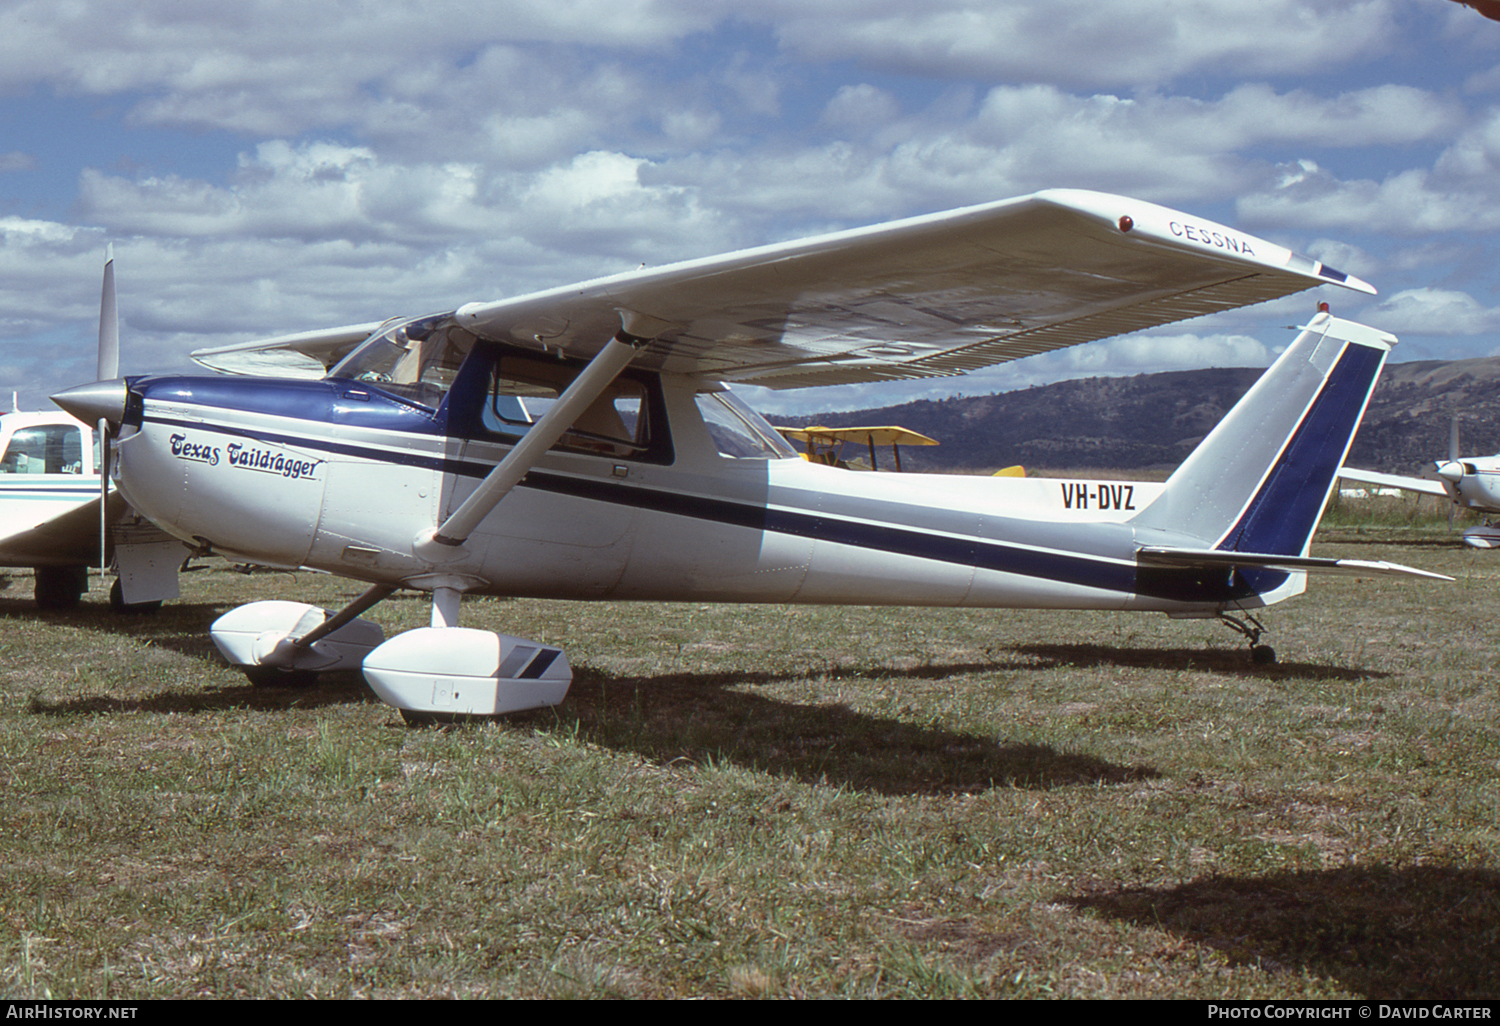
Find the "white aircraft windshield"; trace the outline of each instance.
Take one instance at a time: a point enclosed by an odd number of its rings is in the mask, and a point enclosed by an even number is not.
[[[383,390],[436,410],[454,379],[460,366],[476,341],[475,336],[455,324],[450,314],[438,314],[385,325],[329,371],[328,377],[349,379],[374,384]]]

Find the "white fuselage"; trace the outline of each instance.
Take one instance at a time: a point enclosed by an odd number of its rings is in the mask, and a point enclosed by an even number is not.
[[[0,565],[25,567],[97,564],[99,557],[98,501],[100,496],[100,478],[94,463],[93,433],[88,426],[58,410],[47,412],[11,412],[0,416]]]
[[[171,533],[235,559],[312,568],[377,583],[554,598],[1163,610],[1181,615],[1206,615],[1228,606],[1260,606],[1267,600],[1242,588],[1230,596],[1225,575],[1205,583],[1198,572],[1142,571],[1135,559],[1138,532],[1127,522],[1161,493],[1160,483],[854,473],[785,456],[735,458],[722,454],[694,401],[704,382],[662,373],[659,392],[674,455],[669,462],[647,462],[577,451],[550,451],[469,537],[459,558],[437,567],[414,554],[412,541],[455,507],[510,448],[501,441],[408,429],[396,410],[388,426],[352,423],[335,395],[331,416],[313,411],[330,382],[310,384],[308,417],[298,403],[281,402],[282,410],[234,408],[201,394],[203,378],[146,388],[137,428],[128,422],[119,441],[118,481],[131,504]],[[1302,574],[1294,574],[1275,599],[1301,589]],[[359,414],[382,399],[361,393]]]
[[[1483,457],[1475,457],[1438,463],[1436,476],[1444,482],[1455,502],[1461,506],[1487,513],[1500,513],[1500,455]]]

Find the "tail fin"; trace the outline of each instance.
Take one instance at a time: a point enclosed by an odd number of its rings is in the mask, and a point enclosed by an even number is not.
[[[1168,479],[1163,494],[1131,522],[1149,544],[1152,530],[1164,532],[1163,543],[1179,546],[1190,539],[1201,543],[1201,550],[1303,558],[1386,358],[1396,339],[1389,334],[1320,312],[1241,400]]]

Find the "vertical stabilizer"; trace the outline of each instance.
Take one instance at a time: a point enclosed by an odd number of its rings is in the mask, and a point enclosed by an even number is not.
[[[1137,528],[1155,529],[1206,543],[1206,547],[1223,551],[1304,556],[1385,360],[1396,338],[1384,332],[1320,312],[1281,356],[1169,478],[1161,497],[1132,521]]]

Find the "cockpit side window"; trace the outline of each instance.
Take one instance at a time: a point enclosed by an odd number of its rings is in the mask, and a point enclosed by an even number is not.
[[[615,380],[578,418],[556,445],[556,449],[630,460],[670,462],[671,457],[659,395],[650,376],[626,373]],[[519,440],[547,412],[581,369],[573,364],[510,353],[498,353],[492,368],[488,391],[480,416],[483,433],[507,442]]]
[[[82,474],[82,431],[73,425],[43,425],[20,428],[13,433],[4,453],[0,458],[0,474]]]

